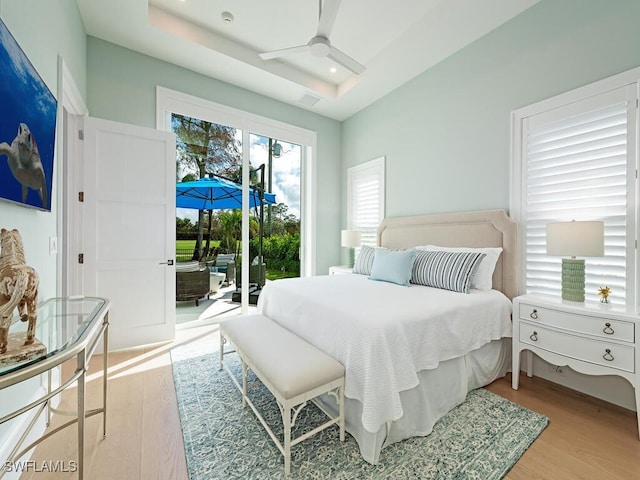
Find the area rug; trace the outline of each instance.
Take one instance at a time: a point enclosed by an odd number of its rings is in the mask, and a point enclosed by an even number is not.
[[[339,442],[337,427],[333,426],[292,447],[291,479],[394,479],[449,480],[458,479],[496,480],[503,478],[548,424],[548,419],[484,389],[478,389],[469,393],[465,401],[442,418],[429,436],[412,438],[383,448],[378,465],[372,465],[362,460],[355,440],[347,433],[345,442]],[[218,370],[218,354],[211,345],[208,353],[203,353],[201,345],[175,347],[171,352],[173,370],[190,480],[271,479],[285,479],[282,456],[249,407],[243,410],[240,394],[226,371]],[[250,376],[250,396],[276,434],[281,435],[281,416],[274,399],[255,377]],[[326,418],[320,410],[312,404],[303,409],[296,422],[295,436]],[[236,355],[227,355],[224,360],[241,379],[241,367]]]

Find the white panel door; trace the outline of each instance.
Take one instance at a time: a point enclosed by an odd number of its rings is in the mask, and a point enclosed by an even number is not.
[[[84,294],[109,298],[112,303],[110,314],[110,350],[114,350],[174,339],[175,330],[175,268],[173,264],[175,253],[175,134],[93,118],[84,117],[84,160],[82,217],[84,225],[82,238]]]

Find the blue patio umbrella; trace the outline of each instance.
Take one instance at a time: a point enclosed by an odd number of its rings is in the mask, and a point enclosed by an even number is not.
[[[201,210],[226,209],[242,209],[242,186],[232,181],[218,177],[207,177],[200,179],[176,184],[176,207]],[[249,208],[261,206],[260,191],[254,188],[249,188]],[[264,192],[264,205],[275,204],[276,200],[274,194]]]
[[[230,180],[220,177],[206,177],[196,180],[176,184],[176,207],[201,210],[228,209],[242,209],[242,186]],[[249,188],[249,208],[260,207],[259,258],[262,258],[263,236],[263,206],[276,203],[275,194],[264,192],[262,196],[265,201],[261,201],[261,192],[254,188]],[[264,165],[261,165],[262,183],[264,186]],[[258,278],[262,276],[260,272]]]

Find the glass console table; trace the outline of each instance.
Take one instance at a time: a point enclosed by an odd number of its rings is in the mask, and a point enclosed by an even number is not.
[[[38,317],[35,336],[46,348],[46,352],[35,358],[12,364],[0,366],[0,396],[7,388],[46,373],[46,393],[31,403],[0,418],[0,425],[32,409],[38,410],[7,459],[0,468],[0,478],[4,475],[10,467],[26,453],[42,441],[61,430],[77,422],[78,448],[78,460],[76,465],[79,479],[83,480],[84,454],[84,430],[85,418],[101,413],[103,417],[103,436],[106,436],[106,426],[108,346],[108,316],[110,303],[107,299],[77,296],[65,298],[52,298],[38,305]],[[85,404],[85,391],[86,373],[90,359],[102,340],[103,347],[102,407],[87,411]],[[53,413],[72,415],[73,419],[47,432],[29,445],[23,446],[36,421],[46,409],[47,426]],[[54,409],[51,404],[51,399],[73,384],[77,384],[77,411],[65,412]],[[77,366],[72,373],[66,374],[60,369],[60,382],[54,382],[52,372],[63,363],[75,357]],[[16,315],[10,329],[10,334],[26,330],[27,324],[18,320]]]

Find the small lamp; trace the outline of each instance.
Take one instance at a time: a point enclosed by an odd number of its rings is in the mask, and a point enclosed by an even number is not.
[[[349,262],[348,266],[353,268],[355,260],[355,255],[354,248],[361,246],[361,232],[356,230],[341,230],[341,243],[342,247],[347,247],[349,256]]]
[[[596,257],[604,255],[604,223],[599,221],[571,221],[571,222],[549,223],[546,228],[547,255],[569,256],[572,258],[562,258],[562,298],[570,301],[583,302],[585,297],[585,261],[575,257]]]

